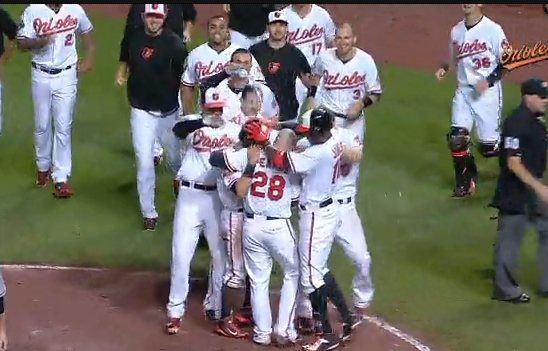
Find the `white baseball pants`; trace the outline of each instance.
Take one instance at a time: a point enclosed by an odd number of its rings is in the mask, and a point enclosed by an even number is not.
[[[225,274],[223,280],[224,284],[231,288],[237,289],[241,289],[245,288],[245,283],[246,273],[244,265],[243,250],[242,235],[244,216],[243,212],[234,211],[226,209],[223,209],[221,213],[221,235],[225,243],[225,248],[227,256]]]
[[[34,136],[36,163],[39,172],[52,171],[52,178],[55,183],[66,182],[70,176],[72,167],[71,154],[71,135],[73,119],[73,113],[77,92],[77,72],[75,66],[54,75],[47,73],[35,68],[31,72],[31,90],[34,108]]]
[[[355,307],[362,308],[368,307],[374,295],[374,289],[370,273],[371,257],[367,246],[362,224],[357,211],[354,197],[341,199],[342,204],[339,205],[341,224],[337,231],[335,238],[335,243],[340,245],[346,255],[354,265],[355,269],[355,274],[352,283],[353,302]]]
[[[171,129],[176,122],[178,111],[164,117],[159,117],[146,111],[134,108],[131,108],[131,116],[130,120],[132,136],[132,141],[136,159],[137,175],[137,187],[141,211],[144,218],[157,218],[158,214],[155,207],[155,186],[154,145],[157,136],[166,152],[166,163],[175,175],[181,164],[179,148],[179,142]]]
[[[296,237],[289,219],[268,219],[262,216],[256,216],[252,219],[245,216],[243,228],[243,246],[245,267],[250,280],[251,302],[254,324],[254,334],[253,339],[256,343],[265,344],[269,342],[273,330],[272,325],[272,315],[270,307],[269,284],[274,259],[279,263],[283,271],[283,282],[279,304],[278,319],[273,331],[280,336],[294,341],[297,337],[297,333],[294,321],[299,282],[299,262]]]
[[[172,245],[171,270],[171,281],[167,313],[169,317],[180,318],[185,314],[185,304],[189,291],[190,266],[202,231],[207,240],[211,257],[211,276],[212,294],[210,299],[206,299],[210,305],[208,309],[215,309],[216,317],[220,318],[222,303],[222,290],[226,261],[226,256],[223,239],[220,234],[220,214],[222,206],[216,190],[210,191],[200,190],[181,186],[177,199],[174,217]]]

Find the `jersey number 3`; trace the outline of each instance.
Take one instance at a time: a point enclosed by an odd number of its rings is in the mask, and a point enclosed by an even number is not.
[[[268,199],[272,201],[276,201],[280,200],[283,196],[285,185],[285,179],[279,175],[275,175],[270,178],[268,176],[265,172],[259,171],[254,174],[253,181],[250,188],[250,194],[256,197],[263,198],[268,197]],[[264,191],[266,189],[261,189],[268,185],[268,188]]]
[[[74,35],[71,33],[67,34],[66,34],[65,38],[64,43],[65,46],[72,46],[74,43]]]

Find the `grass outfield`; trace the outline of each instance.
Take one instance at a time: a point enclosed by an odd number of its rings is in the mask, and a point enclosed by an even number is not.
[[[489,218],[491,212],[486,206],[492,195],[496,173],[496,161],[479,160],[481,177],[476,197],[463,202],[451,200],[452,171],[443,135],[447,132],[453,86],[451,81],[438,84],[431,75],[391,66],[380,66],[385,93],[381,103],[368,111],[365,153],[360,181],[359,211],[367,229],[367,237],[373,260],[373,276],[377,292],[372,310],[404,329],[433,342],[439,349],[484,351],[545,350],[548,339],[545,329],[548,302],[534,300],[529,306],[510,306],[490,301],[490,281],[485,271],[490,269],[495,225]],[[39,190],[33,187],[35,172],[32,135],[33,123],[29,80],[30,68],[28,55],[16,54],[7,65],[3,92],[4,110],[4,134],[0,139],[0,255],[2,262],[27,262],[160,269],[168,269],[173,205],[170,176],[164,169],[159,172],[157,203],[161,218],[156,233],[141,232],[135,183],[134,158],[130,140],[128,109],[124,89],[115,89],[113,82],[122,22],[92,14],[98,46],[95,72],[81,78],[73,132],[73,174],[71,181],[76,196],[66,201],[53,199],[50,188]],[[525,242],[521,257],[524,268],[522,276],[524,289],[533,292],[535,238],[531,234]],[[349,286],[352,272],[339,250],[335,249],[332,266],[341,284]],[[505,112],[517,102],[518,90],[508,84],[505,89]],[[203,250],[196,255],[194,269],[202,272],[207,264],[207,252]],[[11,13],[18,17],[21,7],[10,6]]]

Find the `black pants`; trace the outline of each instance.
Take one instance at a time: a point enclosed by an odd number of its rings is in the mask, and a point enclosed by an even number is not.
[[[494,247],[494,268],[493,297],[499,299],[509,299],[517,297],[522,293],[522,291],[517,281],[516,272],[518,264],[518,256],[527,226],[530,222],[538,235],[537,265],[538,275],[538,291],[543,292],[548,292],[548,205],[540,202],[535,196],[532,196],[527,206],[527,212],[524,214],[511,214],[499,212],[496,241]]]

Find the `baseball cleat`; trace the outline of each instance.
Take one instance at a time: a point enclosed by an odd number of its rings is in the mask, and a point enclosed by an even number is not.
[[[228,318],[218,321],[217,326],[215,330],[216,333],[222,336],[239,339],[246,338],[248,337],[248,333],[240,329],[229,316]]]
[[[148,231],[154,231],[156,228],[157,222],[157,218],[144,218],[143,223],[143,230]]]
[[[216,317],[216,312],[214,310],[208,309],[209,310],[205,310],[204,315],[205,313],[205,319],[211,321],[216,321],[220,320]]]
[[[44,188],[49,183],[50,175],[50,171],[46,171],[42,172],[38,171],[37,174],[35,183],[37,187],[42,188]]]
[[[342,330],[341,341],[346,342],[350,340],[352,335],[353,330],[359,326],[363,321],[358,315],[354,314],[352,314],[349,321],[347,322],[342,324]]]
[[[71,189],[67,183],[65,182],[59,182],[54,184],[53,195],[57,198],[70,198],[73,194]]]
[[[474,195],[476,189],[476,185],[474,180],[470,180],[470,182],[467,186],[465,185],[456,187],[454,190],[452,197],[455,199],[463,199],[471,196]]]
[[[170,335],[174,335],[178,333],[181,319],[179,318],[175,318],[169,317],[167,323],[165,324],[166,332],[166,333]]]
[[[327,351],[332,350],[338,347],[340,343],[338,339],[335,335],[331,334],[325,334],[321,335],[317,335],[315,339],[312,343],[306,344],[302,346],[302,351]]]
[[[253,324],[253,320],[252,316],[251,311],[247,312],[248,311],[241,311],[238,313],[234,314],[233,318],[237,325],[245,327],[254,325]]]

